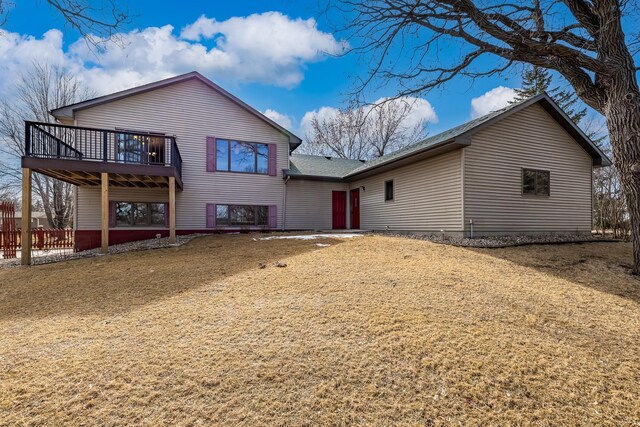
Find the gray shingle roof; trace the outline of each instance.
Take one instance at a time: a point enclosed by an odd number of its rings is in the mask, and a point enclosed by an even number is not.
[[[492,120],[498,120],[532,104],[542,101],[541,105],[559,122],[594,159],[594,164],[606,166],[611,165],[610,161],[566,115],[548,95],[543,93],[523,101],[509,105],[501,109],[470,121],[381,157],[369,160],[363,163],[357,160],[337,159],[328,160],[322,156],[299,155],[291,154],[292,169],[288,172],[292,175],[308,175],[317,177],[324,176],[335,179],[351,177],[366,171],[396,160],[414,155],[437,146],[453,142],[471,131],[475,131]],[[304,173],[298,172],[301,170],[307,171]]]
[[[364,171],[384,163],[422,151],[422,150],[454,139],[462,135],[468,131],[498,116],[518,104],[514,104],[486,115],[475,119],[425,139],[421,141],[380,157],[369,160],[358,168],[347,174],[348,175],[356,174]]]
[[[363,162],[359,160],[336,158],[292,153],[290,157],[290,168],[287,172],[288,175],[295,176],[333,178],[339,179],[345,176],[350,172],[362,166]]]

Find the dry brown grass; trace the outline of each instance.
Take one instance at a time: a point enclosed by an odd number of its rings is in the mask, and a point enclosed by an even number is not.
[[[371,236],[345,241],[327,240],[332,246],[319,248],[316,241],[277,240],[254,241],[252,236],[213,236],[195,240],[185,247],[81,260],[29,268],[0,270],[0,425],[319,425],[375,424],[380,425],[640,425],[640,281],[627,274],[631,248],[626,244],[594,244],[526,247],[494,250],[472,250],[407,239]],[[286,261],[288,268],[272,267],[275,260]],[[258,269],[258,262],[269,262],[268,268]]]

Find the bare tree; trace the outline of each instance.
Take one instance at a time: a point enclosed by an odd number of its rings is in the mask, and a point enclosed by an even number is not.
[[[21,179],[19,162],[24,153],[24,121],[55,122],[49,111],[60,106],[71,104],[92,97],[92,93],[85,89],[74,76],[61,67],[35,64],[32,69],[24,73],[16,84],[17,99],[0,101],[0,179],[6,183],[11,183],[17,188]],[[73,211],[73,188],[70,184],[39,174],[34,174],[33,181],[37,203],[41,203],[49,221],[55,228],[63,228],[70,225]]]
[[[630,223],[628,209],[623,193],[619,172],[615,166],[593,169],[593,226],[602,236],[610,235],[615,238],[629,239]],[[605,154],[612,158],[611,147],[607,134],[606,124],[601,116],[594,113],[585,116],[581,121],[581,125],[586,134],[593,140]]]
[[[423,118],[419,119],[416,123],[408,123],[417,101],[416,99],[399,98],[387,102],[383,102],[373,106],[367,117],[364,129],[366,133],[366,138],[371,148],[373,157],[379,157],[412,144],[426,137],[427,120]]]
[[[320,118],[316,115],[312,118],[310,125],[311,128],[306,136],[307,143],[300,152],[354,159],[362,159],[368,157],[368,147],[365,140],[362,126],[365,118],[364,111],[359,108],[350,107],[338,111],[335,115],[330,117]]]
[[[68,25],[79,32],[88,42],[95,45],[110,40],[116,40],[118,34],[130,21],[130,15],[126,8],[117,0],[44,0],[51,8],[60,14]],[[9,11],[16,3],[8,0],[0,0],[0,27],[8,21]]]
[[[382,156],[416,142],[426,136],[427,121],[423,118],[416,120],[410,120],[416,106],[417,98],[400,98],[398,99],[382,99],[375,105],[353,106],[339,111],[333,116],[322,118],[314,116],[311,122],[311,130],[307,136],[306,152],[313,154],[328,155],[353,159],[368,159]]]
[[[529,64],[558,72],[569,82],[580,99],[606,118],[613,156],[620,178],[632,222],[634,273],[640,273],[640,95],[635,58],[640,41],[637,34],[627,36],[623,27],[623,14],[637,13],[637,5],[629,1],[611,0],[537,0],[530,2],[487,2],[479,0],[343,0],[335,5],[349,17],[346,27],[356,48],[370,63],[369,75],[361,83],[361,90],[377,81],[386,84],[392,79],[400,88],[398,96],[421,94],[451,82],[458,77],[471,79],[499,74],[517,64]],[[437,54],[448,43],[450,52],[461,52],[449,62]],[[633,25],[638,21],[629,16],[625,21]],[[485,56],[491,56],[498,61],[486,61]]]
[[[14,187],[8,182],[4,181],[0,181],[0,201],[11,201],[15,202],[17,198],[16,199],[16,194],[15,187]]]
[[[612,166],[594,170],[593,183],[593,196],[594,207],[593,214],[595,231],[600,233],[604,236],[609,234],[614,238],[623,238],[627,239],[629,236],[629,217],[625,198],[624,198],[619,174],[616,168]],[[610,151],[605,148],[605,152]]]

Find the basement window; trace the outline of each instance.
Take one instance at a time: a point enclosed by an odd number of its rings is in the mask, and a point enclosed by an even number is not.
[[[384,193],[385,197],[385,201],[393,201],[394,199],[394,185],[393,180],[387,180],[389,181],[385,181],[385,188]]]
[[[115,202],[115,225],[118,227],[135,227],[156,226],[165,227],[166,223],[166,203],[147,203],[125,202]]]
[[[548,171],[531,169],[522,169],[522,195],[546,196],[550,196],[550,172]]]
[[[269,218],[268,215],[268,206],[229,205],[216,205],[216,225],[221,226],[267,226]]]

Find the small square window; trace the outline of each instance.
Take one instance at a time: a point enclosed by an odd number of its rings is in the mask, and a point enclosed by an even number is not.
[[[522,169],[522,195],[550,196],[550,171],[528,169]]]
[[[390,180],[385,182],[385,201],[390,201],[394,200],[394,187],[393,180]]]

